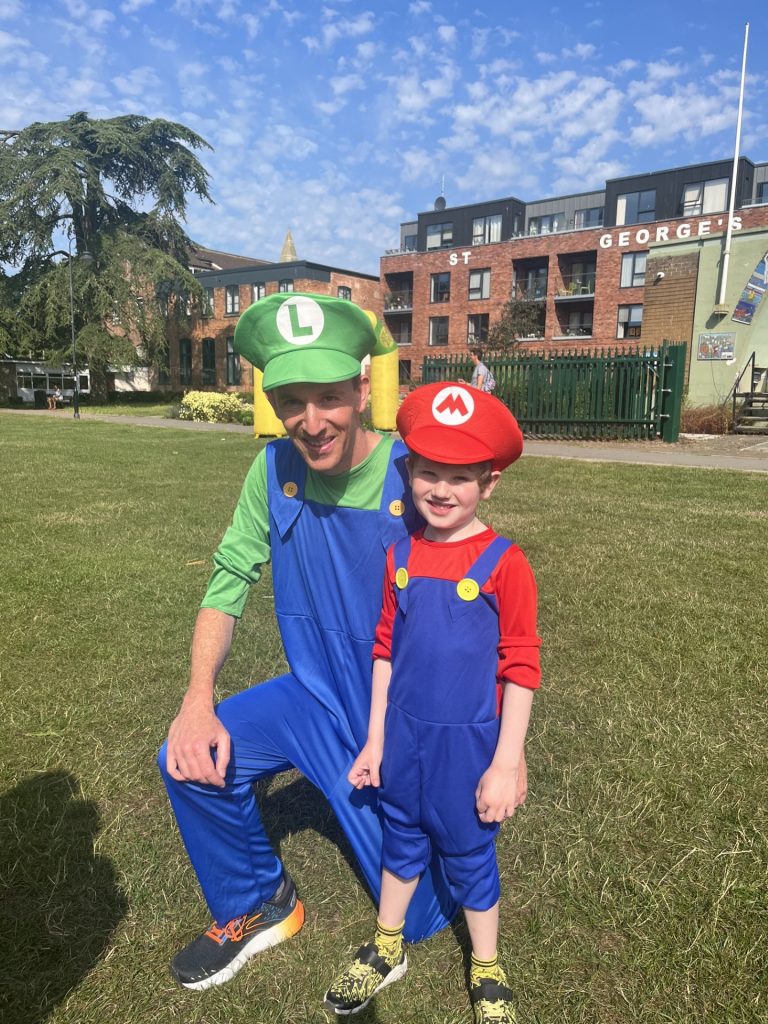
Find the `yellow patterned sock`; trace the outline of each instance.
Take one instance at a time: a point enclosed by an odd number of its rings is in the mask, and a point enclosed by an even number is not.
[[[474,987],[478,985],[482,979],[488,979],[506,985],[507,981],[505,974],[498,962],[498,956],[494,956],[492,960],[482,960],[473,953],[471,957],[470,980],[470,988]]]
[[[394,966],[400,961],[402,954],[404,921],[396,928],[388,928],[384,926],[377,920],[376,931],[374,941],[380,955],[390,967]]]

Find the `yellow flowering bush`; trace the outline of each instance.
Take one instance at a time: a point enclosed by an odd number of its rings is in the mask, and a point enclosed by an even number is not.
[[[237,394],[233,393],[225,393],[194,391],[190,391],[181,399],[179,419],[200,422],[225,423],[235,422],[241,424],[244,420],[244,414],[250,411]]]

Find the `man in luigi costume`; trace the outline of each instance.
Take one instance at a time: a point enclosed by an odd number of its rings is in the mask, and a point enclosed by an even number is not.
[[[248,474],[231,523],[214,556],[215,566],[194,628],[189,686],[158,761],[186,848],[214,920],[210,928],[174,957],[172,973],[186,988],[201,989],[228,981],[250,957],[298,932],[305,916],[293,882],[275,854],[264,831],[252,783],[295,766],[325,794],[346,833],[372,892],[379,895],[381,834],[374,796],[357,792],[346,779],[350,766],[366,739],[370,702],[371,655],[388,546],[421,525],[410,498],[403,442],[365,430],[360,421],[369,396],[369,379],[361,373],[361,360],[373,350],[377,340],[372,318],[351,302],[319,295],[280,293],[255,302],[240,318],[234,336],[234,348],[264,372],[263,386],[288,435],[260,450]],[[214,705],[214,687],[250,589],[271,560],[275,608],[290,671]],[[456,909],[436,868],[425,874],[406,920],[405,939],[416,942],[444,926]]]

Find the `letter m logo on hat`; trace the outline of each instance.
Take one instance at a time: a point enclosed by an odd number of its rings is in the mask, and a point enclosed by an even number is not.
[[[319,304],[307,296],[302,295],[292,297],[283,302],[277,312],[275,323],[280,334],[287,343],[294,345],[307,345],[315,341],[322,333],[324,326],[324,314]]]
[[[474,401],[470,393],[465,388],[454,385],[441,389],[434,398],[432,404],[432,414],[435,420],[443,425],[456,426],[467,422],[471,417],[474,411]]]

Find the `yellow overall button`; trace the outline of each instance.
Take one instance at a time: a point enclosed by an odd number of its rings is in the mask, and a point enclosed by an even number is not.
[[[396,499],[391,502],[389,506],[389,511],[391,515],[399,517],[404,514],[405,508],[403,501]]]
[[[397,570],[395,577],[395,582],[397,587],[402,590],[406,588],[409,580],[408,572],[403,566]]]
[[[474,600],[479,596],[480,589],[476,581],[469,578],[464,578],[457,583],[457,592],[459,597],[463,600],[468,602]]]
[[[290,481],[285,483],[282,489],[285,496],[291,498],[295,496],[298,492],[298,485],[294,482]]]

